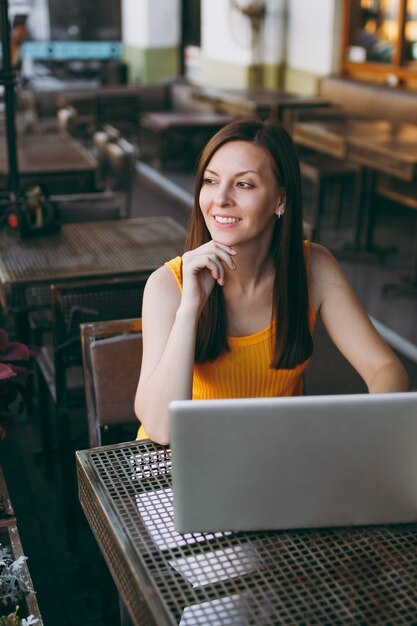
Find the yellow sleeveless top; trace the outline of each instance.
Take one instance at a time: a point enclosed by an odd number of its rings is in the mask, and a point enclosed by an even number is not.
[[[291,369],[270,369],[274,345],[273,338],[276,322],[274,321],[266,327],[257,333],[247,336],[230,336],[226,339],[231,350],[219,356],[214,361],[194,365],[192,396],[193,400],[228,398],[295,396],[303,394],[302,375],[309,362],[310,358]],[[181,268],[181,257],[177,257],[166,264],[172,272],[182,291]],[[310,302],[309,311],[309,326],[312,334],[314,329],[316,316]],[[310,249],[310,242],[304,241],[304,248],[307,271],[309,271]],[[141,426],[137,438],[147,437]]]

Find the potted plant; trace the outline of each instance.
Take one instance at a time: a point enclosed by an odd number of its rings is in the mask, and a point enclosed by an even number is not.
[[[27,618],[20,619],[18,615],[18,606],[14,612],[4,617],[0,617],[0,626],[33,626],[39,624],[39,620],[32,615]]]
[[[40,619],[31,614],[26,617],[19,618],[19,613],[20,607],[18,603],[24,601],[25,595],[34,593],[30,576],[25,563],[27,557],[21,555],[17,558],[13,555],[10,547],[0,544],[0,597],[1,601],[0,612],[0,626],[23,626],[40,625]]]
[[[0,520],[0,626],[42,626],[43,622],[40,613],[30,574],[26,562],[28,557],[24,556],[15,518],[11,518],[4,520]]]
[[[42,622],[25,556],[22,548],[14,514],[4,478],[0,466],[0,626],[42,626]],[[29,370],[24,364],[28,361],[30,354],[29,347],[19,342],[11,342],[5,329],[0,328],[0,441],[15,427],[14,416],[23,409],[24,388]]]

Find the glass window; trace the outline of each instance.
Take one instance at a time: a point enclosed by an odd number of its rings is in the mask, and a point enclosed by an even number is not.
[[[353,0],[351,3],[349,41],[347,49],[347,60],[353,62],[372,62],[389,64],[393,62],[396,47],[399,40],[399,0]]]
[[[411,65],[417,67],[417,0],[407,0],[406,11],[404,34],[404,61],[407,65]]]

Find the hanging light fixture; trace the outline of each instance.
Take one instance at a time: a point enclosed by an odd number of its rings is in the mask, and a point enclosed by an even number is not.
[[[259,30],[266,13],[266,5],[264,0],[230,0],[231,6],[242,14],[250,19],[252,28],[254,30]]]
[[[261,32],[266,13],[266,4],[265,0],[229,0],[231,8],[250,20],[252,36],[253,66],[253,87],[261,87],[263,82],[262,49],[262,41]]]

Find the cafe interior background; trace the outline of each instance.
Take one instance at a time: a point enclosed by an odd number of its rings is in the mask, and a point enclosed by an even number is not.
[[[186,84],[192,88],[194,102],[204,103],[211,92],[217,101],[233,93],[222,111],[233,115],[235,94],[268,94],[285,91],[306,100],[324,97],[321,84],[330,77],[340,77],[354,85],[363,84],[394,96],[393,107],[398,93],[414,99],[417,112],[417,0],[198,0],[71,0],[1,0],[3,20],[6,6],[10,25],[10,62],[14,77],[14,108],[7,110],[6,87],[2,87],[1,133],[10,142],[8,126],[12,115],[16,144],[24,134],[33,134],[41,146],[49,121],[54,132],[72,132],[67,116],[59,116],[63,93],[71,106],[71,93],[93,92],[104,87]],[[67,543],[59,472],[46,478],[38,449],[41,443],[38,420],[27,410],[17,416],[15,428],[0,443],[0,458],[44,623],[54,625],[117,624],[117,598],[109,580],[104,580],[109,589],[103,618],[102,585],[96,579],[102,576],[97,547],[80,509],[77,514],[80,534],[76,550]],[[353,228],[354,183],[344,187],[339,218],[335,221],[330,195],[326,196],[319,240],[336,252],[367,310],[387,340],[407,360],[411,373],[417,362],[417,285],[383,291],[386,284],[398,284],[403,270],[416,273],[416,240],[417,180],[411,178],[380,200],[374,235],[379,244],[396,249],[388,255],[343,254],[343,247]],[[175,173],[157,167],[150,175],[139,132],[126,137],[132,143],[135,157],[131,195],[130,217],[169,216],[186,226],[192,189],[193,167]],[[306,169],[303,184],[306,222],[313,218],[313,182],[326,171]],[[93,157],[98,157],[92,135],[104,129],[90,126],[87,133],[74,136]],[[12,319],[2,312],[2,322],[12,339],[20,339]],[[2,193],[8,195],[8,178],[2,167]],[[75,447],[87,447],[82,435]],[[6,238],[0,254],[8,255]],[[4,85],[7,77],[3,67],[0,78]],[[305,118],[295,115],[290,124]],[[343,108],[343,98],[334,105]]]

